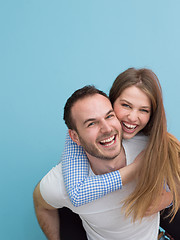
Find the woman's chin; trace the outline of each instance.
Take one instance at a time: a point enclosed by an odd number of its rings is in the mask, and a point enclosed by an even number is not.
[[[137,133],[138,132],[128,133],[123,131],[123,139],[130,139],[134,137]]]

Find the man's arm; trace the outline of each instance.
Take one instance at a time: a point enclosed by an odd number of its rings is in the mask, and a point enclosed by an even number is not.
[[[38,184],[35,189],[33,195],[34,205],[37,218],[40,226],[43,231],[48,239],[51,240],[60,240],[59,218],[58,214],[58,210],[55,208],[46,203],[42,196],[40,192],[40,184]]]

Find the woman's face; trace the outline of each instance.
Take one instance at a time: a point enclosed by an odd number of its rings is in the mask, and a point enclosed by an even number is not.
[[[120,122],[122,126],[123,134],[123,138],[125,139],[129,139],[133,137],[141,130],[146,126],[150,118],[151,112],[151,103],[149,97],[141,90],[135,86],[131,86],[131,87],[126,88],[116,100],[113,105],[116,115]]]

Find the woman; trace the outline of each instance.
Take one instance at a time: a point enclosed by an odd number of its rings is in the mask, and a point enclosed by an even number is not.
[[[133,193],[125,200],[124,205],[126,216],[132,214],[133,220],[140,219],[144,216],[153,202],[158,204],[159,197],[162,193],[165,185],[168,185],[173,195],[173,205],[171,213],[174,217],[179,207],[179,195],[177,186],[180,184],[180,167],[179,163],[180,147],[178,140],[167,132],[166,120],[162,97],[161,89],[159,81],[156,75],[150,69],[138,69],[130,68],[118,76],[111,87],[109,97],[115,112],[122,126],[123,134],[123,139],[130,139],[137,134],[142,134],[147,135],[149,139],[145,151],[141,173],[139,177],[137,186]],[[99,176],[88,178],[88,168],[87,159],[85,155],[79,160],[77,165],[73,165],[74,161],[70,161],[70,157],[69,153],[72,148],[76,147],[76,152],[73,158],[82,155],[82,148],[77,146],[68,139],[66,143],[65,150],[62,159],[62,163],[64,175],[64,179],[66,183],[67,191],[73,204],[78,206],[94,200],[112,191],[119,189],[119,184],[113,188],[107,189],[99,188]],[[117,181],[111,172],[102,176],[105,178]],[[89,190],[98,187],[98,194],[90,195]]]

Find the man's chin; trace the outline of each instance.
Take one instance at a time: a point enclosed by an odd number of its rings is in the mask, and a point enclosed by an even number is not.
[[[113,154],[111,153],[112,154],[107,154],[103,153],[99,154],[99,157],[98,158],[106,160],[112,160],[116,158],[120,153],[120,151],[117,152]]]

